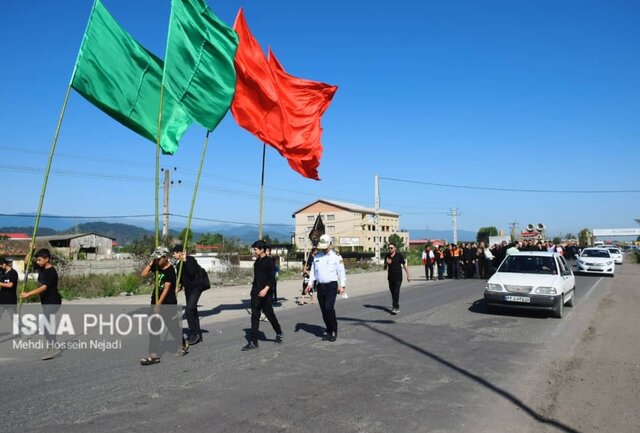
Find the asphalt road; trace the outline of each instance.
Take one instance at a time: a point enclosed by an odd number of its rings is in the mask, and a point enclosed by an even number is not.
[[[585,330],[600,299],[609,291],[616,279],[577,276],[576,307],[565,309],[565,319],[553,319],[543,314],[518,311],[489,315],[482,301],[483,280],[420,282],[402,288],[399,316],[389,315],[390,294],[381,292],[337,301],[340,335],[335,343],[321,341],[322,321],[318,306],[275,310],[285,332],[285,343],[277,347],[273,342],[274,334],[268,322],[260,322],[266,338],[257,351],[241,352],[250,316],[210,324],[204,343],[193,347],[185,358],[165,356],[160,364],[141,368],[135,360],[81,362],[60,358],[52,361],[2,362],[0,402],[3,432],[152,431],[265,432],[514,432],[518,425],[561,431],[577,431],[557,418],[547,418],[540,413],[540,393],[546,383],[549,367],[567,358]]]

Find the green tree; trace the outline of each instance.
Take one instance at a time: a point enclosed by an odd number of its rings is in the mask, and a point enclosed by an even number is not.
[[[591,232],[588,228],[583,228],[579,233],[578,237],[579,245],[589,245],[591,240],[592,235]]]
[[[398,248],[396,249],[400,251],[404,249],[404,244],[402,239],[398,234],[394,233],[395,234],[390,235],[388,239],[388,243],[393,243]]]
[[[569,240],[570,239],[576,239],[576,237],[574,233],[570,233],[570,232],[565,234],[565,239]]]
[[[133,254],[136,258],[141,259],[148,259],[151,254],[155,248],[155,238],[152,236],[144,236],[141,238],[137,239],[122,247],[122,251]]]
[[[478,230],[476,238],[477,242],[483,242],[488,245],[490,235],[491,236],[497,236],[499,232],[498,233],[498,229],[494,226],[490,226],[486,227],[482,227]]]
[[[552,239],[553,244],[556,245],[560,244],[562,241],[561,237],[557,237],[557,236]]]
[[[216,233],[206,233],[201,235],[198,241],[199,244],[204,245],[210,246],[217,245],[223,245],[224,243],[224,237],[222,234]]]

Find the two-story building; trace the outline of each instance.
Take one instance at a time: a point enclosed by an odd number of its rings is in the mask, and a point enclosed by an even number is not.
[[[376,240],[382,248],[386,245],[391,235],[396,234],[401,238],[405,246],[409,246],[409,236],[408,232],[400,230],[399,214],[390,210],[378,209],[380,232],[380,239],[377,239],[375,217],[376,213],[375,209],[347,203],[330,200],[320,199],[294,212],[292,216],[295,220],[295,244],[298,249],[309,249],[311,245],[309,234],[318,215],[320,215],[325,226],[325,233],[333,237],[335,247],[342,251],[352,251],[375,252]]]

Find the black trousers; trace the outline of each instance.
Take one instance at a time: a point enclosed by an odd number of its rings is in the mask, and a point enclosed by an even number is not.
[[[149,340],[148,353],[154,353],[160,356],[166,352],[175,352],[177,348],[181,346],[183,342],[181,320],[182,316],[179,305],[173,304],[163,304],[160,308],[160,312],[158,313],[165,325],[165,332],[159,336],[154,333],[149,333]],[[153,329],[159,329],[159,322],[153,320]],[[154,315],[154,306],[152,304],[150,314]]]
[[[389,289],[391,293],[392,299],[392,307],[396,309],[399,309],[399,301],[400,289],[402,282],[402,280],[388,280],[389,285]]]
[[[426,263],[428,264],[425,264],[425,276],[427,280],[434,279],[434,264],[430,263]]]
[[[450,278],[460,279],[459,278],[460,259],[453,259],[451,263],[451,268],[452,272],[449,275]]]
[[[256,294],[251,296],[251,341],[257,345],[259,333],[259,326],[261,313],[263,312],[272,326],[276,334],[282,334],[282,330],[273,310],[273,296],[270,291],[266,296],[261,298]]]
[[[202,290],[198,288],[191,289],[190,287],[185,290],[186,301],[185,312],[185,316],[192,336],[199,335],[201,332],[199,317],[198,306],[199,299],[202,293]]]
[[[440,280],[444,279],[444,274],[445,264],[442,262],[437,264],[438,272],[438,279]]]
[[[338,286],[337,282],[324,283],[326,284],[319,283],[316,288],[317,296],[326,328],[328,334],[335,333],[337,335],[338,327],[335,310],[335,304]]]
[[[472,261],[468,261],[470,262],[465,263],[465,278],[469,279],[470,278],[474,278],[475,270],[476,266],[474,262]]]

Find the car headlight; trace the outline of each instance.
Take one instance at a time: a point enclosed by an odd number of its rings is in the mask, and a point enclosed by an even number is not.
[[[557,293],[556,289],[554,287],[550,287],[542,286],[535,289],[535,293],[539,294],[548,295],[556,295]]]
[[[500,291],[500,292],[504,291],[504,288],[499,284],[487,284],[485,288],[486,291]]]
[[[613,263],[613,261],[609,261],[605,263],[608,265],[612,265]]]

